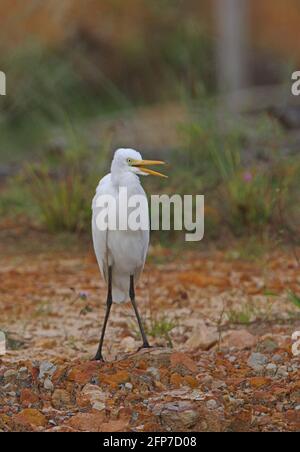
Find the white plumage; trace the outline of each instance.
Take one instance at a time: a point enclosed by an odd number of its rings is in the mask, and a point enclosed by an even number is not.
[[[136,283],[137,282],[143,269],[148,250],[149,240],[149,231],[137,230],[139,231],[125,230],[110,230],[102,231],[97,228],[96,220],[101,208],[97,206],[98,197],[109,194],[115,198],[118,212],[118,200],[120,187],[127,187],[128,198],[132,195],[142,195],[147,200],[146,194],[140,182],[138,175],[126,163],[127,159],[142,160],[140,153],[130,149],[121,149],[116,151],[112,165],[111,173],[105,176],[100,182],[97,188],[92,207],[93,211],[92,224],[93,241],[96,256],[101,273],[107,283],[108,275],[108,266],[112,266],[112,293],[113,301],[117,303],[125,302],[129,300],[130,275],[134,275]]]

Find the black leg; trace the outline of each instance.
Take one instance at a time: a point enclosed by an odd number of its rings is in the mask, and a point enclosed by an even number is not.
[[[130,277],[130,291],[129,295],[130,295],[131,302],[133,306],[135,313],[139,326],[143,341],[143,347],[141,348],[150,348],[145,332],[137,307],[135,300],[135,292],[134,281],[134,277],[132,274]]]
[[[108,270],[108,283],[107,302],[106,313],[103,326],[100,340],[98,349],[95,357],[94,360],[99,361],[104,361],[102,354],[102,348],[105,335],[106,328],[109,317],[112,304],[112,267],[110,266]]]

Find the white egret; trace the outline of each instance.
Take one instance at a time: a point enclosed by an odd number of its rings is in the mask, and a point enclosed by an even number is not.
[[[122,303],[131,300],[139,326],[143,342],[143,347],[150,348],[135,300],[135,286],[143,269],[147,254],[149,242],[149,230],[134,230],[127,227],[125,231],[120,228],[112,228],[108,225],[106,229],[99,228],[97,220],[100,211],[99,204],[99,197],[109,195],[118,203],[120,190],[126,188],[128,198],[133,195],[143,196],[147,204],[147,198],[138,176],[151,174],[156,176],[167,177],[162,174],[146,167],[146,166],[165,164],[161,161],[151,160],[143,160],[140,153],[132,149],[119,149],[115,152],[111,167],[111,173],[105,176],[100,182],[97,188],[92,207],[93,212],[92,221],[93,244],[99,267],[102,275],[107,285],[107,291],[106,312],[98,349],[94,360],[103,360],[102,349],[106,328],[111,308],[113,302]],[[109,203],[106,209],[110,208]]]

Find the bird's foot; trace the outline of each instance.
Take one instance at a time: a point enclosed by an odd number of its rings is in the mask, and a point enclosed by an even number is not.
[[[97,353],[93,359],[91,361],[105,362],[104,361],[104,359],[101,353]]]
[[[137,352],[138,352],[144,349],[148,349],[153,348],[149,343],[144,343],[143,345],[138,348]]]

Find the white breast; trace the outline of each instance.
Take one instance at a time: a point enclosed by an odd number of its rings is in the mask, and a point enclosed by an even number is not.
[[[97,188],[96,194],[93,200],[93,206],[92,227],[94,248],[101,272],[106,282],[108,274],[108,266],[112,266],[112,283],[113,301],[119,303],[127,301],[129,297],[130,275],[134,275],[136,283],[137,282],[143,269],[147,253],[149,241],[149,230],[144,231],[140,230],[135,231],[129,230],[100,230],[97,226],[97,216],[101,211],[97,203],[100,196],[109,194],[116,199],[118,213],[118,203],[119,189],[113,185],[110,174],[102,179]],[[134,176],[138,182],[134,184],[128,184],[128,197],[132,195],[140,195],[146,197],[146,195],[136,176]]]

